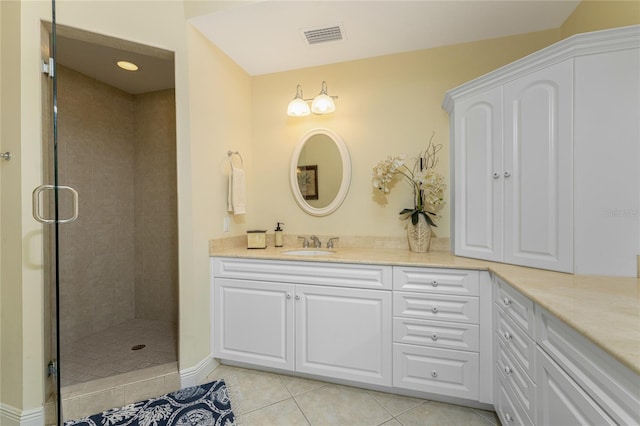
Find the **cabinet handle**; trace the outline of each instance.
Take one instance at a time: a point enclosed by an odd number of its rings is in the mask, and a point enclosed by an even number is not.
[[[506,296],[503,300],[503,302],[504,306],[508,306],[513,302],[507,297]]]
[[[504,173],[504,177],[508,177],[507,178],[511,176],[510,172],[509,171],[505,171]]]
[[[509,413],[505,413],[505,419],[509,422],[513,422],[514,419],[513,418]]]
[[[500,177],[500,174],[497,172],[494,172],[492,176],[495,180],[496,179]]]
[[[438,282],[435,280],[433,280],[432,285],[433,287],[437,287],[438,286]]]
[[[436,370],[432,370],[431,375],[433,378],[437,378],[438,374]]]
[[[433,333],[431,337],[433,341],[437,341],[438,339],[438,337],[436,333]]]
[[[433,313],[437,313],[438,312],[438,308],[437,307],[433,307],[432,310]]]
[[[504,369],[505,374],[510,375],[512,371],[512,368],[508,366],[505,366]]]
[[[291,297],[292,297],[290,293],[287,293],[286,296],[287,299],[291,299]]]
[[[505,340],[510,341],[512,339],[512,335],[507,331],[506,330],[503,334],[503,335],[505,339]]]
[[[296,294],[295,298],[296,300],[300,300],[300,295],[298,294]]]

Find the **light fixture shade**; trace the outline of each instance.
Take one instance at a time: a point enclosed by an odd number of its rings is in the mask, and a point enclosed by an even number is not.
[[[303,99],[299,98],[294,98],[289,104],[287,109],[287,113],[289,116],[298,117],[306,116],[310,115],[310,110],[309,106]]]
[[[315,114],[326,114],[331,113],[335,111],[335,104],[332,98],[326,94],[320,94],[314,98],[311,109]]]
[[[315,97],[312,103],[311,110],[316,114],[326,114],[331,113],[335,111],[335,104],[333,100],[327,93],[327,85],[325,81],[323,81],[321,91],[319,95]]]
[[[287,109],[287,113],[289,116],[298,117],[306,116],[310,115],[310,109],[308,103],[303,99],[302,88],[298,83],[296,91],[296,95],[293,100],[289,104]]]

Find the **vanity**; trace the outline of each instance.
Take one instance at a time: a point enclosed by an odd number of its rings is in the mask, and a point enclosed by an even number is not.
[[[640,281],[635,278],[581,276],[458,257],[442,250],[421,254],[404,250],[341,247],[332,254],[313,256],[287,255],[286,250],[273,248],[257,251],[230,247],[211,250],[212,298],[213,323],[212,332],[213,354],[220,362],[468,406],[496,410],[503,424],[635,424],[640,418]]]

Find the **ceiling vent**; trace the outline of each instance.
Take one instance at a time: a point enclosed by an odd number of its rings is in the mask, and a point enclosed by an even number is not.
[[[341,25],[331,25],[333,26],[328,26],[312,28],[302,29],[301,32],[308,45],[313,45],[330,42],[335,42],[344,40],[344,32]]]

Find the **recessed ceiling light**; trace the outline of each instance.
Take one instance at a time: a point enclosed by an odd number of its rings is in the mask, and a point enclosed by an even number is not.
[[[130,71],[136,71],[140,68],[137,65],[131,62],[125,61],[118,61],[117,64],[117,66],[125,70]]]

